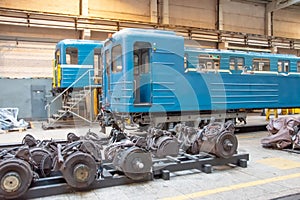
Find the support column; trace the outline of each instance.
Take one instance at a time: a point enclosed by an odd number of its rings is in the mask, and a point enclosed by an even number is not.
[[[223,49],[224,50],[228,49],[228,42],[224,41],[225,42],[219,42],[218,45],[218,49]]]
[[[169,0],[163,0],[162,7],[162,24],[169,24]]]
[[[89,29],[85,29],[82,31],[81,38],[81,39],[88,40],[91,38],[91,30]]]
[[[225,3],[231,3],[227,0],[219,0],[215,1],[217,2],[216,8],[216,12],[218,12],[217,15],[217,29],[221,31],[224,30],[224,21],[223,12]],[[219,41],[217,45],[218,47],[218,49],[228,49],[228,42],[224,41],[223,42],[220,34],[221,41]]]
[[[228,4],[228,0],[220,0],[216,3],[219,3],[217,11],[218,11],[218,20],[217,18],[218,22],[218,29],[220,30],[224,30],[224,22],[223,11],[224,7],[223,9],[225,3],[227,2]]]
[[[150,14],[151,18],[150,19],[151,23],[158,23],[158,5],[157,0],[150,0]]]
[[[265,10],[265,35],[270,36],[274,35],[273,34],[273,22],[272,17],[273,13],[272,12],[268,12],[267,7]]]
[[[88,17],[89,13],[88,14],[89,0],[80,0],[80,15],[83,17]],[[89,29],[83,29],[81,33],[80,39],[81,37],[81,39],[85,39],[87,40],[91,38],[91,30]]]
[[[80,15],[84,16],[85,17],[89,16],[88,15],[88,8],[89,4],[88,0],[80,0]]]

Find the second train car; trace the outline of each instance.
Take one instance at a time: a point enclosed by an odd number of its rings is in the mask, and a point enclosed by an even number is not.
[[[300,79],[300,57],[290,55],[210,49],[205,49],[184,45],[184,38],[171,31],[135,29],[124,29],[115,33],[104,42],[101,48],[103,86],[102,91],[102,118],[105,124],[109,124],[111,120],[146,125],[150,124],[155,126],[180,122],[192,122],[196,127],[212,117],[223,119],[241,119],[245,122],[246,114],[245,110],[251,109],[274,108],[287,108],[300,107],[299,83]]]

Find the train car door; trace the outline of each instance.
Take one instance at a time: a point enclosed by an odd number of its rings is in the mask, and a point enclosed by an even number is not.
[[[133,51],[134,57],[134,85],[135,89],[134,96],[135,97],[134,104],[143,104],[143,105],[147,104],[151,105],[151,66],[150,64],[151,44],[147,42],[135,42],[134,47],[134,53]]]

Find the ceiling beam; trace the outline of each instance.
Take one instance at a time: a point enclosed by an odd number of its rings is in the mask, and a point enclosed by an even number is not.
[[[285,8],[297,3],[300,3],[300,0],[273,0],[273,1],[267,4],[267,12],[271,12],[281,9]]]

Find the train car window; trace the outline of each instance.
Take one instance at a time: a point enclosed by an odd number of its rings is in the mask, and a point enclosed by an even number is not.
[[[237,66],[238,70],[243,70],[245,65],[244,64],[244,58],[237,58]]]
[[[60,51],[57,49],[55,53],[55,65],[56,67],[59,63],[60,65]]]
[[[230,70],[235,70],[235,58],[232,58],[231,56],[230,61]]]
[[[147,50],[148,51],[144,51],[142,54],[142,62],[143,64],[141,70],[142,73],[149,73],[149,61],[150,63],[149,56],[149,51]]]
[[[139,66],[139,58],[137,54],[134,54],[134,75],[138,75],[139,74],[139,70],[138,67],[135,66]]]
[[[218,55],[202,54],[201,53],[198,57],[199,61],[199,68],[201,69],[205,69],[212,70],[210,69],[218,70],[220,65],[220,56]]]
[[[102,61],[101,52],[100,48],[95,48],[94,51],[94,67],[95,71],[94,72],[96,77],[100,78],[101,81],[103,65]]]
[[[242,57],[230,57],[230,63],[229,61],[230,66],[230,70],[243,70],[244,68],[244,58]]]
[[[151,44],[147,42],[136,42],[134,45],[134,66],[134,73],[135,75],[149,73],[150,54]]]
[[[270,59],[256,58],[254,58],[253,61],[253,71],[270,71]]]
[[[66,64],[78,64],[78,49],[73,47],[67,47],[66,50]]]
[[[297,64],[297,72],[300,72],[300,61],[298,61]]]
[[[122,47],[121,45],[117,45],[112,48],[112,73],[116,73],[122,71],[123,66],[122,55]]]
[[[289,72],[289,61],[278,61],[278,72]]]

